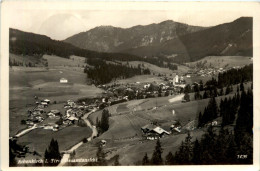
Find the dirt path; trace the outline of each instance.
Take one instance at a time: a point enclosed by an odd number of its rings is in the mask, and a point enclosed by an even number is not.
[[[38,128],[37,127],[37,125],[35,124],[30,128],[26,129],[15,135],[16,137],[20,137],[27,133],[28,133],[34,129]]]
[[[82,141],[77,144],[73,146],[73,147],[66,151],[64,151],[64,155],[62,157],[61,161],[58,166],[64,166],[67,162],[70,157],[71,153],[81,146],[83,143],[83,141]],[[92,129],[92,134],[88,139],[87,137],[88,142],[90,141],[95,137],[96,137],[98,133],[96,127],[92,125],[88,119],[88,116],[97,110],[95,109],[93,109],[93,110],[83,116],[82,118],[85,122],[87,125],[88,126]]]

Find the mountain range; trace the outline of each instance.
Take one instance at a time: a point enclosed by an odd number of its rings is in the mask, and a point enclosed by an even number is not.
[[[184,62],[195,61],[209,55],[220,56],[228,55],[247,56],[252,56],[253,52],[252,30],[253,22],[253,17],[242,17],[230,23],[226,23],[211,27],[203,27],[193,26],[168,20],[157,24],[152,24],[144,26],[135,26],[127,29],[109,26],[102,26],[94,28],[88,31],[77,34],[66,39],[64,41],[80,48],[103,52],[119,52],[132,54],[143,57],[163,57],[170,58],[175,62]]]
[[[52,54],[67,58],[71,55],[76,55],[91,58],[103,58],[107,60],[143,60],[151,63],[174,62],[181,63],[185,62],[196,61],[207,56],[253,56],[253,17],[242,17],[230,23],[226,23],[211,27],[203,27],[193,26],[168,20],[157,24],[152,24],[144,26],[135,26],[127,29],[109,26],[102,26],[94,28],[88,31],[77,34],[62,41],[53,40],[46,36],[22,31],[10,28],[9,31],[9,48],[10,52],[15,54],[30,55]]]
[[[144,26],[140,25],[125,29],[116,27],[108,26],[100,26],[85,32],[80,33],[68,38],[64,41],[72,44],[78,47],[91,50],[105,52],[118,52],[127,49],[144,47],[149,46],[156,46],[161,44],[167,41],[186,34],[205,29],[203,27],[191,26],[169,20],[157,24],[152,24]]]

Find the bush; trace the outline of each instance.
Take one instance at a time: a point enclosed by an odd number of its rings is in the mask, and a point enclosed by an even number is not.
[[[83,140],[83,143],[87,143],[88,142],[87,138],[83,138],[82,142]]]
[[[25,120],[21,120],[21,124],[24,125],[26,124],[26,121]]]

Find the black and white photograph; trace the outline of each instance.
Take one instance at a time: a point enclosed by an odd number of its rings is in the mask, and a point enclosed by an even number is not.
[[[5,42],[1,51],[6,50],[5,55],[1,53],[2,63],[5,69],[6,82],[1,80],[1,96],[8,95],[0,102],[6,104],[1,113],[1,124],[5,118],[5,129],[0,130],[7,135],[0,142],[6,146],[4,156],[9,168],[32,167],[72,167],[85,166],[82,168],[101,166],[171,166],[174,170],[174,166],[217,165],[241,165],[258,169],[259,161],[259,127],[256,122],[257,113],[254,109],[257,104],[255,87],[260,83],[254,82],[260,67],[255,63],[260,57],[255,51],[259,46],[259,37],[254,36],[260,32],[254,29],[258,24],[259,15],[255,15],[260,6],[258,2],[221,2],[185,2],[101,2],[95,3],[28,2],[15,1],[3,4],[8,18],[1,14],[5,20],[0,32],[5,32]],[[3,89],[4,83],[7,87]]]

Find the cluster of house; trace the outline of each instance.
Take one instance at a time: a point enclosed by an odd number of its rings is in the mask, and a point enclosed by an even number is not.
[[[84,113],[83,111],[86,107],[87,106],[78,105],[73,101],[72,100],[68,100],[67,102],[68,103],[64,105],[64,107],[66,110],[67,108],[66,113],[62,118],[63,120],[63,124],[68,125],[74,124],[76,120],[77,122],[81,116],[82,117]]]
[[[86,109],[91,110],[89,109],[93,109],[98,106],[96,104],[92,105],[79,105],[74,102],[75,101],[69,100],[68,100],[64,106],[66,110],[65,114],[62,114],[59,110],[55,109],[46,112],[45,109],[50,104],[50,100],[48,99],[44,99],[46,100],[36,101],[36,106],[32,110],[28,110],[28,117],[26,120],[22,120],[23,124],[27,124],[30,128],[31,127],[36,124],[43,122],[46,118],[50,118],[52,120],[57,120],[55,123],[51,122],[47,124],[42,124],[37,128],[41,128],[49,130],[58,131],[61,125],[70,125],[75,123],[75,121],[78,121],[80,117],[84,116],[84,110]]]
[[[162,83],[154,82],[153,83],[137,84],[139,85],[134,84],[120,85],[107,86],[103,85],[103,86],[100,85],[105,91],[102,101],[100,101],[101,106],[100,109],[101,109],[107,106],[123,102],[134,99],[142,99],[161,96],[166,96],[175,94],[179,94],[181,91],[186,85],[187,84],[181,84],[181,82],[178,84],[174,85],[170,82],[166,83]],[[154,88],[149,88],[152,86]]]
[[[204,77],[209,76],[217,75],[219,73],[225,72],[226,70],[222,68],[207,68],[205,69],[201,69],[196,72],[196,75]]]
[[[149,140],[155,140],[171,134],[174,132],[176,132],[180,133],[181,131],[181,126],[179,122],[177,121],[173,121],[173,122],[170,126],[159,126],[156,124],[151,123],[144,126],[141,129],[145,138]]]
[[[50,123],[46,125],[44,125],[43,129],[49,129],[54,131],[58,131],[61,125],[63,125],[67,126],[73,124],[77,121],[80,120],[78,119],[84,115],[84,112],[85,106],[79,105],[77,105],[74,101],[70,100],[68,100],[64,106],[64,107],[66,110],[65,114],[63,114],[58,110],[50,110],[47,114],[47,116],[51,119],[60,119],[58,122],[54,123]]]
[[[36,105],[37,103],[36,107],[31,110],[28,110],[28,117],[26,121],[25,120],[25,124],[29,126],[30,127],[37,123],[42,123],[45,118],[43,116],[44,113],[46,113],[44,110],[45,106],[46,108],[50,102],[50,100],[46,99],[39,102],[37,100]]]

